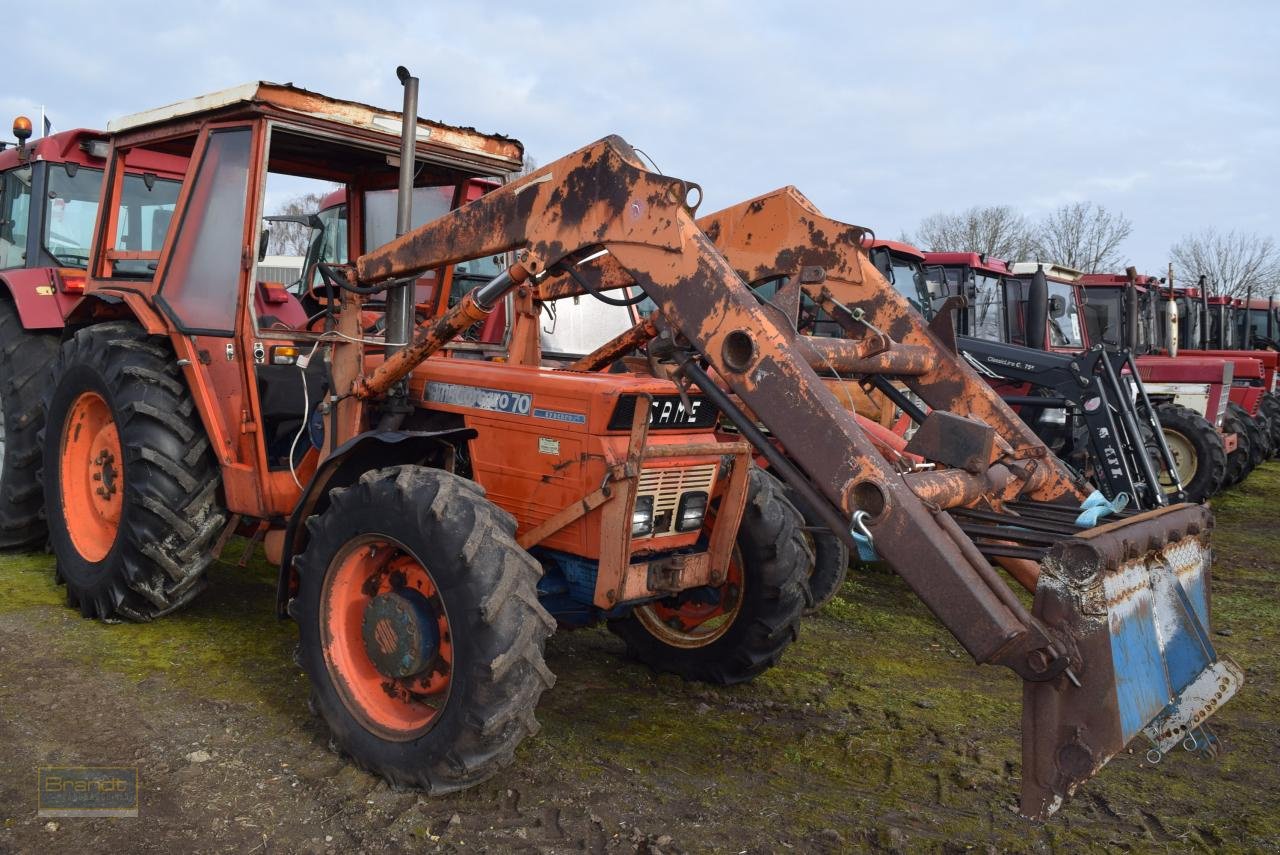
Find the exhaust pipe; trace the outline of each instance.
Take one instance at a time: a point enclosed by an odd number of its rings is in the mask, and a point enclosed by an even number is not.
[[[419,79],[410,74],[404,66],[398,66],[396,72],[404,91],[397,205],[396,238],[401,237],[412,228],[412,197],[416,163],[416,139]],[[386,313],[386,336],[388,357],[401,350],[409,343],[415,325],[413,291],[415,282],[411,279],[388,290]]]

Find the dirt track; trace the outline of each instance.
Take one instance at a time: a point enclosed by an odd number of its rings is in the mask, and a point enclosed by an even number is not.
[[[344,852],[348,851],[749,852],[884,850],[904,851],[1255,850],[1280,850],[1280,741],[1275,678],[1280,640],[1280,532],[1275,524],[1280,464],[1270,464],[1216,504],[1215,630],[1215,642],[1247,670],[1249,684],[1215,721],[1229,751],[1215,763],[1173,756],[1158,769],[1145,768],[1140,752],[1118,758],[1049,824],[1026,824],[1012,812],[1018,777],[1018,688],[1011,674],[975,667],[895,576],[874,573],[854,579],[821,617],[805,622],[801,640],[776,668],[752,685],[727,690],[683,683],[622,659],[622,644],[604,631],[558,634],[550,643],[547,660],[560,679],[538,709],[544,730],[522,746],[514,766],[494,781],[457,796],[433,799],[392,791],[330,753],[322,726],[307,712],[305,683],[290,659],[296,631],[271,617],[272,576],[261,563],[235,568],[233,554],[212,573],[212,588],[187,612],[146,626],[95,624],[64,607],[46,555],[0,556],[0,852],[91,851]],[[139,819],[60,819],[54,828],[35,816],[34,766],[136,764],[143,787]]]

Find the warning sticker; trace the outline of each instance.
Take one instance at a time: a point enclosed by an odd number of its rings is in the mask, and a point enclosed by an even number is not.
[[[540,453],[559,456],[560,452],[560,441],[544,437],[540,437],[538,441],[538,448]]]

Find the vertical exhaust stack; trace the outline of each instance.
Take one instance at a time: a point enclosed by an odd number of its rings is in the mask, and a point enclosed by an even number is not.
[[[401,237],[412,228],[412,199],[416,165],[416,140],[419,80],[404,67],[398,66],[396,72],[404,90],[404,95],[397,203],[396,238]],[[413,279],[411,278],[389,290],[386,311],[386,335],[388,356],[404,348],[410,340],[414,327]]]

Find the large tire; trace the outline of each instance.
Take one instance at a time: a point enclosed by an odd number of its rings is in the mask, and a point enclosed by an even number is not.
[[[814,559],[802,531],[803,517],[785,497],[781,483],[760,469],[751,470],[748,500],[737,536],[737,543],[727,582],[718,588],[700,588],[635,608],[625,618],[609,621],[609,628],[626,642],[628,654],[655,669],[678,674],[686,679],[727,685],[749,681],[777,663],[786,647],[796,639],[805,602],[804,582]]]
[[[850,558],[848,549],[844,541],[832,533],[826,524],[805,499],[788,486],[784,488],[786,497],[801,514],[804,522],[803,532],[814,556],[814,560],[809,571],[805,588],[806,605],[802,615],[811,616],[821,610],[839,591],[846,577]]]
[[[48,502],[49,533],[60,581],[66,584],[68,601],[87,617],[144,621],[167,614],[190,602],[205,586],[204,571],[216,558],[213,549],[227,519],[220,495],[220,474],[199,416],[167,340],[147,335],[136,323],[110,322],[84,328],[60,347],[46,408],[43,484]]]
[[[0,298],[0,548],[14,548],[40,543],[46,536],[43,495],[39,477],[40,459],[40,435],[44,422],[42,394],[49,371],[58,351],[58,338],[53,334],[25,331],[15,306],[9,300]]]
[[[330,507],[308,521],[309,542],[298,563],[301,584],[288,610],[300,627],[299,663],[311,679],[313,708],[325,720],[338,746],[359,766],[399,786],[417,786],[436,794],[454,791],[482,782],[510,763],[521,740],[539,729],[534,713],[541,694],[555,682],[543,659],[544,644],[556,623],[538,602],[536,588],[542,569],[514,540],[514,518],[487,501],[476,483],[440,470],[406,465],[367,472],[352,487],[332,490]],[[402,640],[418,637],[395,622],[384,626],[385,613],[377,611],[379,600],[408,601],[415,600],[420,627],[436,627],[436,642],[401,670],[389,669],[384,644],[399,652]],[[397,652],[389,662],[401,667]]]
[[[1190,408],[1174,403],[1164,403],[1155,409],[1168,446],[1177,463],[1187,502],[1202,503],[1221,489],[1227,474],[1227,457],[1221,436],[1209,422]],[[1161,484],[1167,493],[1173,489],[1162,476]]]
[[[1260,408],[1261,413],[1265,414],[1269,420],[1271,432],[1271,447],[1273,456],[1280,455],[1280,395],[1268,391],[1262,397]]]
[[[1233,402],[1228,404],[1228,411],[1235,414],[1249,435],[1249,472],[1265,461],[1268,455],[1269,443],[1262,424],[1256,419],[1242,406]]]
[[[1228,454],[1227,477],[1223,484],[1224,488],[1233,486],[1244,480],[1252,469],[1252,432],[1247,421],[1240,418],[1229,406],[1223,420],[1223,432],[1236,434],[1236,449]]]

